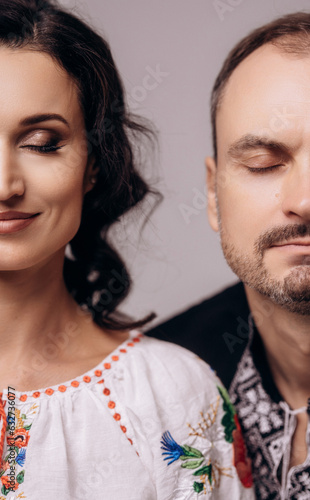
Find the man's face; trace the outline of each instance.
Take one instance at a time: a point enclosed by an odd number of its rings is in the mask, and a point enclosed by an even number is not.
[[[218,155],[217,166],[211,158],[207,158],[208,176],[209,206],[208,210],[210,223],[213,229],[220,232],[224,255],[231,268],[245,284],[291,311],[301,314],[310,314],[310,58],[286,54],[271,45],[265,45],[248,56],[233,72],[224,91],[224,95],[217,114],[217,137]]]

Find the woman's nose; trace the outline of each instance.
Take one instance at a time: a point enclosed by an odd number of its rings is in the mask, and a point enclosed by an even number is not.
[[[0,145],[0,201],[6,201],[10,199],[15,196],[21,196],[24,194],[25,188],[24,180],[21,172],[14,160],[14,155],[10,151],[8,147]]]

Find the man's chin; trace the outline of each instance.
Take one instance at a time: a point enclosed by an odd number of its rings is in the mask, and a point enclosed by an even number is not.
[[[223,252],[227,262],[233,271],[243,283],[260,294],[268,298],[274,303],[291,312],[302,315],[310,315],[310,266],[308,262],[304,264],[300,263],[291,267],[285,271],[278,269],[275,274],[275,262],[273,266],[269,261],[267,264],[263,258],[258,256],[254,259],[237,252],[234,247],[222,241]]]
[[[282,281],[274,279],[266,279],[257,290],[270,298],[274,303],[291,312],[302,315],[310,315],[310,267],[308,266],[299,266],[290,271],[289,273]]]

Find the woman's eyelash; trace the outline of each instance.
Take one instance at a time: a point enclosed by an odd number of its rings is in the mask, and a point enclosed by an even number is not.
[[[31,150],[46,154],[51,153],[53,153],[62,148],[64,146],[58,146],[50,144],[46,144],[42,146],[29,145],[23,146],[21,147],[24,148],[29,149]]]

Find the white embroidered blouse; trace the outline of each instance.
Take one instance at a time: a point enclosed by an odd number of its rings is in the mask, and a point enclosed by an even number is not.
[[[211,368],[193,354],[181,347],[132,332],[131,337],[94,369],[75,379],[53,387],[22,393],[12,390],[3,389],[1,406],[2,422],[3,459],[0,471],[0,500],[26,499],[31,500],[168,500],[216,499],[251,500],[255,497],[251,486],[251,474],[234,408]]]

